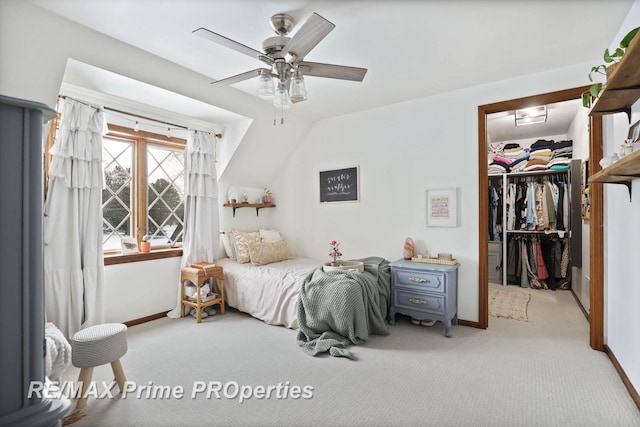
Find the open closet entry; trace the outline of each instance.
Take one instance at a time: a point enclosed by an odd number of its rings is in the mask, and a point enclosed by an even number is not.
[[[479,178],[480,258],[479,327],[489,327],[488,308],[488,283],[500,285],[572,292],[578,304],[590,321],[592,347],[596,349],[602,341],[603,321],[602,304],[603,298],[601,256],[595,259],[595,270],[590,267],[590,257],[602,250],[597,235],[595,248],[590,248],[590,231],[596,227],[581,216],[584,190],[584,162],[590,157],[599,158],[592,148],[600,143],[602,136],[602,122],[588,117],[588,110],[581,107],[580,96],[587,88],[583,87],[563,91],[479,106]],[[592,221],[602,222],[601,215],[593,216],[593,209],[601,209],[601,193],[591,201]],[[521,115],[521,110],[536,108],[536,117],[528,118]],[[541,122],[524,126],[516,125],[521,119]]]

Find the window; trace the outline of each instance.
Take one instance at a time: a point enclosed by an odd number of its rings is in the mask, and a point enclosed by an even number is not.
[[[181,246],[184,227],[184,149],[187,141],[109,124],[109,132],[103,139],[103,157],[105,184],[102,197],[103,207],[103,246],[105,253],[120,251],[120,239],[125,236],[131,236],[139,242],[143,236],[148,235],[153,249]]]

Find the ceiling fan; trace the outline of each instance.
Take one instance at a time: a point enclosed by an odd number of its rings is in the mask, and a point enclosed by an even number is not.
[[[289,97],[291,102],[298,102],[306,99],[306,90],[304,83],[303,76],[311,76],[356,81],[362,81],[368,69],[354,67],[304,61],[304,57],[335,28],[335,25],[315,12],[292,37],[287,36],[295,25],[294,19],[288,14],[281,13],[273,15],[270,19],[271,26],[277,35],[264,40],[262,48],[264,52],[259,51],[204,28],[199,28],[193,31],[197,35],[260,60],[265,63],[269,68],[259,68],[212,82],[212,84],[234,84],[255,77],[260,76],[259,96],[269,99],[275,94],[274,106],[278,104],[278,91],[282,95]],[[269,89],[268,85],[273,85],[273,78],[278,81],[278,90]]]

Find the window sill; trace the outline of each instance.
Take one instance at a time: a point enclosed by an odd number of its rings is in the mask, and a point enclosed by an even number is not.
[[[172,248],[170,249],[159,249],[146,253],[140,253],[124,255],[120,254],[110,255],[104,255],[104,266],[151,260],[175,257],[181,257],[183,253],[182,248]]]

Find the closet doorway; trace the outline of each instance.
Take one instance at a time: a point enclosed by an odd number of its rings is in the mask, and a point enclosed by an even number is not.
[[[479,318],[478,327],[486,329],[489,325],[488,295],[489,271],[489,235],[490,231],[489,220],[489,182],[488,151],[489,147],[488,122],[489,116],[535,106],[555,104],[580,99],[582,93],[588,90],[587,86],[484,105],[478,107],[479,141],[478,157],[479,161],[479,260]],[[602,186],[591,186],[590,193],[589,257],[590,263],[583,263],[582,268],[590,277],[589,307],[590,335],[590,344],[593,349],[604,351],[604,302],[603,239],[602,227],[603,221]],[[598,117],[589,117],[588,122],[589,126],[588,159],[598,159],[602,158],[602,119]],[[589,176],[601,169],[596,162],[590,162]]]

